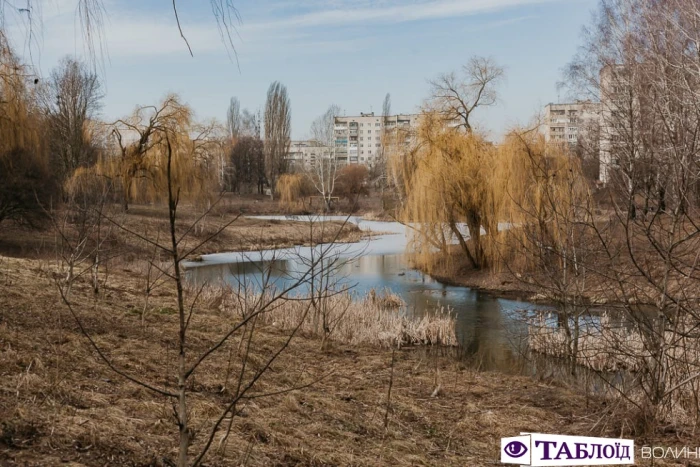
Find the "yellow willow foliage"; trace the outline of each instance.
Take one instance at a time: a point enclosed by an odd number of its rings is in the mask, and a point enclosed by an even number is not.
[[[421,121],[414,144],[403,152],[397,151],[390,158],[390,169],[394,177],[401,180],[406,190],[401,216],[403,221],[411,224],[413,234],[411,244],[416,261],[425,267],[431,268],[436,252],[445,259],[449,259],[451,250],[450,245],[456,240],[465,255],[469,256],[477,268],[495,264],[497,242],[499,235],[498,223],[503,219],[509,165],[501,160],[503,153],[477,133],[467,133],[445,126],[438,116],[428,113]],[[473,232],[469,246],[466,242],[467,236],[463,235],[465,224]]]
[[[304,194],[304,188],[305,180],[303,174],[284,174],[279,177],[276,185],[275,190],[280,197],[280,204],[286,208],[293,208],[298,207],[301,200]]]
[[[72,199],[75,204],[83,206],[93,206],[106,201],[110,188],[108,179],[98,173],[97,167],[78,167],[64,183],[64,193],[68,198]]]
[[[514,131],[507,135],[499,149],[511,164],[508,186],[508,201],[504,215],[514,227],[509,233],[507,243],[517,254],[510,258],[514,266],[522,270],[529,269],[543,259],[536,254],[542,247],[554,253],[553,257],[559,262],[570,261],[572,256],[581,256],[585,250],[586,230],[584,226],[592,221],[592,209],[589,187],[582,172],[579,159],[571,155],[565,145],[546,145],[543,135],[533,131]],[[565,265],[560,265],[559,270],[565,269]]]
[[[585,183],[571,157],[556,149],[547,149],[542,137],[535,132],[512,132],[501,145],[496,146],[477,133],[458,130],[445,125],[440,118],[432,114],[426,114],[420,124],[413,144],[400,151],[390,151],[389,163],[391,174],[406,189],[399,218],[411,226],[410,246],[416,263],[430,270],[437,261],[450,262],[457,251],[468,257],[474,267],[498,269],[503,261],[512,259],[522,243],[520,225],[531,223],[544,226],[551,222],[549,211],[562,211],[572,198],[579,195]]]
[[[11,49],[0,30],[0,154],[16,148],[28,149],[31,154],[37,155],[42,152],[39,132],[41,127],[39,113],[36,109],[35,95],[28,89],[28,85],[31,81],[31,76],[26,67],[22,65]]]
[[[121,180],[125,205],[129,202],[153,202],[165,200],[168,194],[168,158],[171,158],[170,174],[174,192],[182,199],[200,200],[208,198],[211,189],[216,179],[216,165],[215,156],[221,148],[218,139],[212,137],[213,128],[195,124],[189,107],[181,103],[176,96],[170,95],[157,107],[139,107],[132,116],[116,125],[115,134],[119,135],[119,155],[105,158],[100,162],[100,171]]]

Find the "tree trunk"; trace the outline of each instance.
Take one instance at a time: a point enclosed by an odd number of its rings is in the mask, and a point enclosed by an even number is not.
[[[477,268],[482,269],[487,266],[487,262],[481,240],[481,220],[479,214],[474,212],[469,212],[467,215],[467,224],[469,231],[470,238],[474,248],[474,260]]]
[[[450,220],[449,224],[450,228],[453,233],[457,238],[460,245],[463,251],[469,260],[472,265],[475,269],[480,269],[475,259],[470,251],[468,246],[461,233],[454,222]]]

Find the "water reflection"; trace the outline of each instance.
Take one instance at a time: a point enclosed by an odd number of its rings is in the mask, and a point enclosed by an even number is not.
[[[407,257],[403,254],[366,255],[355,258],[343,258],[337,265],[336,279],[339,287],[345,286],[352,289],[352,293],[362,296],[371,289],[388,289],[401,296],[407,305],[406,312],[414,316],[420,316],[440,310],[450,310],[456,315],[458,336],[465,352],[472,357],[480,368],[487,370],[511,371],[523,366],[522,357],[527,329],[517,310],[532,308],[532,304],[519,301],[500,299],[472,289],[445,285],[418,271],[411,269]],[[189,279],[197,283],[215,283],[222,281],[231,285],[259,289],[265,280],[281,291],[307,271],[307,261],[301,258],[265,260],[266,255],[249,255],[247,261],[204,265],[189,269],[187,273]],[[304,295],[308,292],[307,286],[301,286],[292,293]]]

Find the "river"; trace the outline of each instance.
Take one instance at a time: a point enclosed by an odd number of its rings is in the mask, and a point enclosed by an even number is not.
[[[317,232],[324,220],[348,220],[366,232],[381,233],[358,243],[301,247],[253,252],[235,252],[204,255],[201,262],[186,263],[188,280],[198,283],[223,281],[233,284],[244,284],[255,287],[262,282],[263,271],[270,270],[270,280],[279,288],[306,270],[309,259],[322,252],[339,259],[334,276],[338,283],[351,289],[354,294],[363,295],[371,289],[380,290],[389,289],[405,301],[407,313],[418,316],[440,309],[449,309],[456,317],[458,336],[462,345],[462,352],[476,362],[481,369],[511,372],[533,372],[532,364],[526,357],[527,327],[523,319],[523,311],[542,307],[531,303],[501,298],[465,287],[442,284],[426,274],[411,268],[406,252],[407,244],[406,227],[396,222],[367,221],[359,217],[330,216],[326,217],[294,216],[290,218],[300,221],[300,228],[306,228],[313,223]],[[254,216],[260,219],[277,220],[290,219],[285,216]],[[300,295],[306,290],[297,290]]]

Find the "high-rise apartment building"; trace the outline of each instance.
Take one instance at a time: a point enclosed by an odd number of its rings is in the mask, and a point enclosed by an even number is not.
[[[387,134],[392,135],[396,134],[401,130],[409,130],[417,126],[419,115],[411,115],[377,116],[373,113],[363,113],[359,116],[335,117],[335,156],[339,162],[350,164],[363,164],[371,168],[378,163],[383,153],[383,145]]]
[[[545,108],[544,134],[546,143],[564,143],[574,146],[578,143],[579,135],[583,134],[591,124],[596,124],[600,116],[600,104],[588,101],[583,102],[556,104],[549,103]]]
[[[619,168],[620,162],[620,154],[631,160],[639,156],[638,151],[641,146],[642,135],[640,130],[635,131],[635,126],[653,115],[651,111],[652,105],[646,97],[635,91],[631,84],[631,70],[621,65],[609,65],[602,68],[600,74],[600,99],[601,103],[600,122],[600,182],[609,183],[613,171]],[[646,126],[653,127],[651,123],[647,121]]]
[[[306,140],[302,141],[293,141],[291,142],[287,160],[291,165],[302,168],[308,168],[315,165],[318,160],[331,157],[331,149],[314,140]]]

